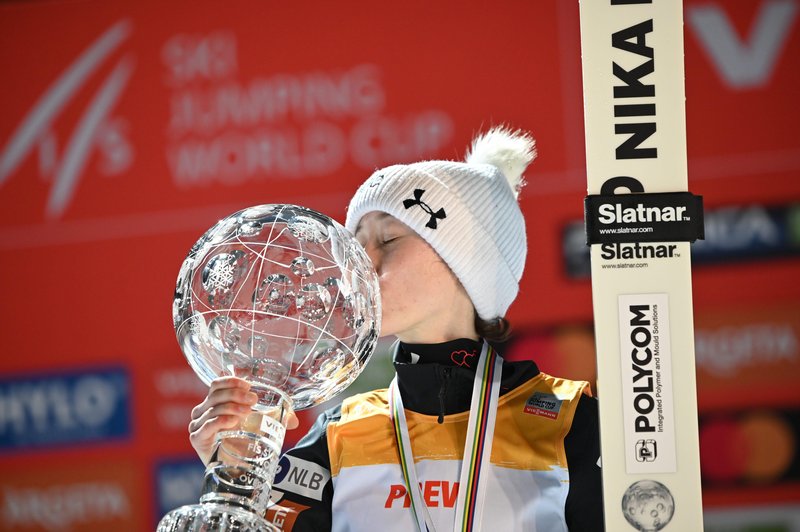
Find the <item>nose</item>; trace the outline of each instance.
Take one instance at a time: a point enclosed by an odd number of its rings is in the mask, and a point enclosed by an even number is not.
[[[375,242],[367,236],[362,233],[356,233],[357,240],[370,259],[376,272],[380,275],[380,256],[379,249]]]
[[[369,257],[376,272],[380,275],[380,253],[372,246],[367,246],[365,249]]]

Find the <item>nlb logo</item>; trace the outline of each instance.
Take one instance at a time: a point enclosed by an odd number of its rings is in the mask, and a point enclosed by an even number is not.
[[[444,480],[430,480],[428,481],[420,482],[420,490],[426,506],[433,508],[443,507],[448,508],[454,508],[457,497],[459,486],[459,482],[452,482]],[[393,484],[389,486],[389,490],[384,507],[386,508],[401,507],[406,508],[410,507],[410,498],[404,485],[400,484]]]
[[[81,88],[88,84],[91,76],[103,63],[131,34],[131,23],[124,20],[113,25],[84,51],[47,89],[13,133],[0,154],[0,187],[10,178],[26,158],[36,152],[38,156],[40,176],[53,181],[45,210],[47,218],[59,218],[68,207],[91,155],[99,154],[98,172],[105,176],[116,176],[130,168],[133,160],[133,148],[127,137],[128,124],[123,118],[112,115],[112,111],[130,80],[134,67],[133,54],[127,54],[120,58],[92,97],[71,134],[61,145],[54,131],[54,122],[76,97]]]
[[[128,436],[130,432],[129,377],[126,371],[120,368],[80,373],[75,373],[18,379],[7,379],[0,382],[0,449],[7,449],[102,440]]]
[[[294,456],[284,455],[280,460],[273,487],[283,492],[287,491],[317,500],[322,500],[323,491],[331,477],[330,472],[318,464]]]

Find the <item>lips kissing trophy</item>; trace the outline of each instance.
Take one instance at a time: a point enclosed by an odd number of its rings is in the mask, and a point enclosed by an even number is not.
[[[158,532],[201,531],[205,530],[248,532],[278,530],[264,519],[290,413],[322,403],[345,389],[359,374],[373,353],[380,329],[380,298],[377,277],[363,248],[344,227],[321,213],[295,205],[273,204],[247,208],[219,221],[194,244],[180,270],[173,303],[173,320],[179,344],[193,370],[207,384],[218,377],[232,375],[247,380],[258,397],[257,405],[237,428],[219,432],[214,452],[206,470],[199,504],[181,507],[167,514],[159,523]]]

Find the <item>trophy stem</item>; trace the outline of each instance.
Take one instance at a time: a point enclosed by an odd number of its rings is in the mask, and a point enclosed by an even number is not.
[[[220,432],[217,437],[215,450],[206,470],[199,504],[179,508],[166,515],[159,524],[158,532],[185,532],[204,530],[234,530],[243,532],[270,531],[279,530],[263,519],[268,505],[270,493],[279,461],[286,429],[285,424],[291,409],[290,399],[281,391],[267,385],[253,384],[250,390],[257,394],[259,399],[253,410],[236,429]]]

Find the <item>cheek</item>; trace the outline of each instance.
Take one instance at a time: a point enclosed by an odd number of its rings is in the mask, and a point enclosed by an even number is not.
[[[401,271],[385,270],[379,276],[381,294],[384,306],[394,309],[403,306],[404,302],[408,300],[414,290],[413,286],[410,286],[409,278]]]
[[[460,286],[449,269],[425,242],[406,240],[403,246],[388,250],[380,256],[379,277],[384,318],[393,322],[403,318],[413,319],[419,315],[431,312],[443,312],[452,302],[454,292]]]
[[[396,276],[383,274],[379,276],[381,299],[381,336],[397,334],[399,326],[397,322],[403,316],[408,314],[406,307],[407,304],[402,287],[397,281]]]
[[[406,309],[419,306],[429,307],[436,306],[440,303],[443,296],[447,297],[452,290],[453,284],[450,273],[446,266],[438,262],[416,263],[412,266],[406,262],[397,268],[387,268],[380,277],[382,294],[392,309]]]
[[[399,260],[397,264],[390,258],[386,256],[379,275],[382,303],[385,312],[400,312],[415,304],[419,293],[426,288],[420,284],[420,275],[414,268],[410,268],[407,262]]]

